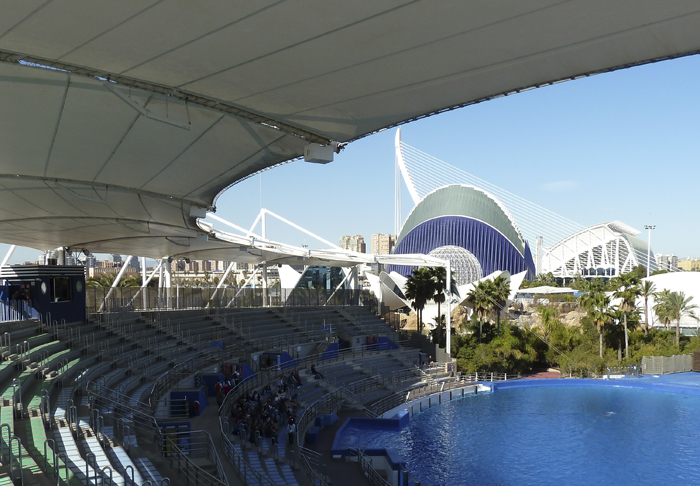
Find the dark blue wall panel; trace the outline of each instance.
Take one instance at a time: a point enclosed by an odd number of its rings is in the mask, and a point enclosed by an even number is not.
[[[466,249],[474,255],[480,263],[484,276],[498,270],[504,270],[514,274],[528,270],[527,278],[533,278],[535,271],[533,259],[528,244],[525,249],[525,256],[521,255],[509,240],[489,225],[480,221],[460,216],[447,216],[429,220],[415,227],[397,246],[394,251],[395,254],[427,254],[435,248],[450,245],[458,246]],[[388,265],[387,272],[395,271],[402,275],[407,276],[412,273],[412,267],[408,266]]]

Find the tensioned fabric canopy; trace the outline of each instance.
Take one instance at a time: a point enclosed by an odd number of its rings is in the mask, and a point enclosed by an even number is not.
[[[250,175],[302,155],[306,144],[344,143],[409,120],[550,83],[648,62],[696,53],[700,48],[700,5],[694,0],[532,0],[527,2],[469,0],[235,1],[126,0],[111,3],[82,0],[0,0],[0,159],[0,241],[43,249],[59,247],[148,256],[207,256],[207,250],[236,251],[241,245],[222,240],[197,223],[223,190]]]

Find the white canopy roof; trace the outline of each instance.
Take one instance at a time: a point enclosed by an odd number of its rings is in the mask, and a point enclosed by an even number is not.
[[[0,221],[0,241],[44,249],[60,246],[155,257],[175,254],[207,259],[239,247],[218,240],[197,225],[196,218],[214,207],[217,194],[253,173],[302,155],[307,143],[347,142],[405,121],[561,80],[697,52],[700,48],[700,5],[692,0],[535,0],[524,2],[371,0],[339,1],[234,1],[182,2],[174,0],[99,2],[84,0],[0,0]]]
[[[516,294],[523,295],[539,295],[562,294],[572,294],[576,291],[572,288],[563,287],[541,286],[534,287],[523,289],[518,290]]]

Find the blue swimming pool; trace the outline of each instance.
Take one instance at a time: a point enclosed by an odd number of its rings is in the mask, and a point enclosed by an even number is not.
[[[433,407],[413,417],[408,426],[401,430],[348,430],[349,435],[361,436],[360,442],[368,448],[394,446],[404,458],[411,476],[421,480],[423,486],[436,485],[641,485],[700,484],[700,396],[660,392],[651,390],[593,386],[529,386],[500,389],[490,394],[483,394]]]

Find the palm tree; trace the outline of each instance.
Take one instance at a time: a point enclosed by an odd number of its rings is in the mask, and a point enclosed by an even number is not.
[[[506,304],[510,293],[510,280],[503,276],[497,276],[491,283],[492,296],[494,300],[492,309],[495,311],[497,319],[497,332],[500,336],[500,313]]]
[[[595,323],[599,334],[599,354],[602,359],[603,356],[603,333],[605,325],[611,321],[610,311],[609,313],[610,298],[603,293],[595,293],[590,306],[589,314]]]
[[[632,273],[621,274],[618,280],[619,284],[618,288],[614,293],[614,298],[618,298],[623,301],[619,304],[619,309],[623,316],[625,349],[625,358],[629,360],[629,345],[627,319],[627,313],[635,309],[636,307],[636,298],[641,295],[641,290],[638,277]]]
[[[645,321],[644,329],[645,335],[648,335],[649,326],[648,303],[648,298],[654,295],[656,288],[654,283],[648,280],[643,280],[641,287],[641,295],[644,299],[644,303]]]
[[[430,300],[434,292],[434,287],[433,280],[428,269],[422,267],[420,268],[414,268],[412,275],[408,277],[405,287],[405,295],[408,300],[412,301],[412,308],[416,311],[418,320],[418,331],[422,334],[422,312],[428,300]]]
[[[556,317],[557,313],[555,308],[549,307],[540,306],[538,310],[540,311],[541,323],[544,338],[547,339],[547,338],[554,328],[556,324]]]
[[[697,320],[698,318],[694,311],[698,306],[689,302],[694,298],[692,296],[688,297],[685,296],[684,292],[670,292],[663,295],[663,306],[668,318],[671,320],[676,319],[676,346],[679,347],[680,341],[680,322],[681,318],[687,316]]]
[[[433,294],[431,298],[438,306],[437,321],[439,324],[441,321],[441,314],[440,309],[441,303],[445,303],[446,297],[445,291],[446,285],[446,269],[443,267],[434,267],[429,270],[433,283]],[[441,342],[442,337],[441,332],[442,327],[438,324],[438,342]],[[451,332],[448,329],[447,332]]]
[[[492,305],[492,299],[490,296],[490,280],[482,280],[477,283],[467,296],[466,300],[477,314],[479,321],[479,344],[482,340],[482,330],[483,318],[487,316],[488,312]]]
[[[668,330],[671,320],[671,313],[667,303],[668,299],[670,295],[671,291],[667,289],[666,289],[654,294],[655,300],[655,304],[653,308],[659,319],[664,325],[664,329]]]

